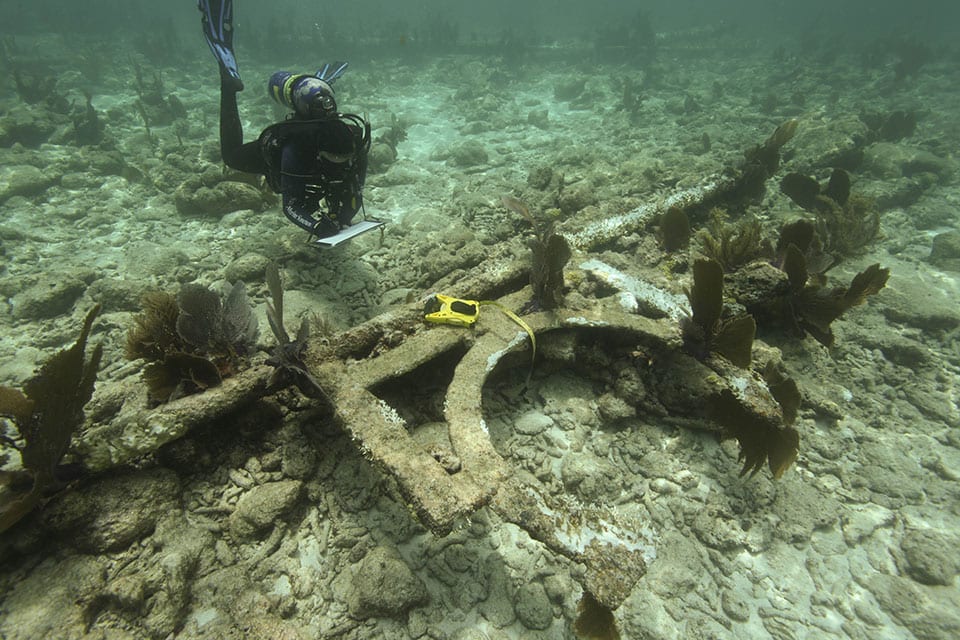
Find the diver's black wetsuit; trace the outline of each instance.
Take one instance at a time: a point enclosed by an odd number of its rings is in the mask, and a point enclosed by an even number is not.
[[[362,188],[366,175],[369,132],[363,120],[354,116],[344,115],[322,120],[291,119],[268,127],[256,141],[244,143],[235,90],[226,81],[221,88],[220,119],[221,156],[226,165],[239,171],[265,175],[271,187],[282,196],[283,213],[294,224],[316,235],[329,235],[336,232],[338,225],[348,225],[362,206]],[[319,219],[313,216],[320,211],[325,200],[328,209]]]
[[[222,87],[220,99],[220,142],[222,159],[226,165],[239,171],[258,174],[266,174],[268,170],[258,142],[243,143],[243,133],[238,108],[236,92],[227,87]]]

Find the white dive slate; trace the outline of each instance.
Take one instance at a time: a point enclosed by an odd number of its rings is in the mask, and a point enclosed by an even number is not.
[[[343,229],[336,234],[331,236],[311,240],[310,244],[318,247],[327,248],[336,246],[352,238],[374,229],[382,228],[386,225],[384,221],[370,219],[361,221]]]

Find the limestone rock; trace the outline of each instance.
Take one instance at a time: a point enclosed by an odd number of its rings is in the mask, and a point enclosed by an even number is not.
[[[397,159],[397,153],[395,149],[386,143],[380,142],[375,142],[371,147],[368,157],[368,164],[369,170],[373,173],[381,173],[386,171]]]
[[[159,518],[177,507],[179,500],[179,480],[174,472],[159,468],[150,470],[112,476],[96,482],[82,491],[64,493],[62,499],[53,502],[43,511],[41,522],[47,530],[63,536],[66,542],[85,552],[100,553],[120,551],[154,531]]]
[[[382,617],[398,617],[404,615],[412,608],[426,604],[429,598],[425,585],[411,570],[395,551],[382,546],[375,548],[368,553],[354,570],[351,590],[347,596],[347,604],[352,615],[359,618]]]
[[[886,319],[918,329],[924,332],[948,332],[960,326],[960,314],[957,310],[956,302],[949,293],[938,286],[927,286],[922,284],[916,276],[908,275],[913,286],[909,287],[904,291],[893,289],[883,291],[885,305],[882,311]]]
[[[14,196],[32,196],[42,193],[55,182],[55,179],[38,168],[31,165],[14,165],[10,166],[0,167],[0,203]]]
[[[876,178],[888,180],[924,172],[935,174],[941,178],[947,178],[953,173],[954,168],[950,161],[920,148],[898,143],[886,142],[878,142],[866,148],[864,152],[864,168]]]
[[[851,508],[845,513],[842,525],[842,532],[845,543],[850,547],[854,547],[860,544],[866,538],[870,536],[879,529],[890,527],[895,523],[896,517],[894,512],[878,505],[867,505],[860,508]]]
[[[22,320],[34,320],[54,317],[68,313],[76,301],[82,294],[88,285],[81,277],[71,273],[61,272],[59,273],[45,273],[34,283],[12,297],[12,310],[15,317]]]
[[[482,560],[483,566],[482,573],[487,583],[488,597],[477,605],[478,612],[492,625],[497,628],[503,628],[512,624],[516,619],[515,608],[510,606],[513,587],[503,568],[503,560],[495,553],[490,553]]]
[[[909,630],[917,638],[928,640],[960,636],[960,599],[954,590],[938,590],[919,585],[905,577],[877,574],[866,581],[864,586],[875,596],[881,607],[901,625]]]
[[[907,573],[920,584],[951,586],[959,568],[960,545],[956,537],[949,536],[939,531],[926,529],[911,530],[906,534],[901,544],[907,564]]]
[[[226,280],[230,282],[245,281],[243,282],[260,284],[264,281],[266,268],[270,261],[269,258],[259,253],[252,252],[243,254],[237,258],[226,267],[225,274]]]
[[[700,547],[691,539],[678,532],[669,532],[664,535],[658,547],[656,560],[652,563],[646,576],[646,581],[652,591],[664,597],[676,596],[691,591],[704,574],[705,566],[703,557],[707,552]]]
[[[181,527],[183,532],[194,544],[183,544],[168,551],[158,560],[159,571],[156,575],[164,586],[162,590],[153,595],[150,602],[149,612],[142,622],[149,631],[152,637],[168,637],[182,627],[189,608],[191,586],[199,561],[200,553],[204,542],[209,544],[212,538],[208,532],[189,527]]]
[[[87,636],[89,598],[105,586],[107,569],[104,561],[83,555],[63,558],[49,558],[26,576],[16,582],[4,597],[3,614],[0,618],[0,636],[8,640],[30,640],[38,638],[56,638],[64,640],[78,640]]]
[[[18,143],[29,148],[34,148],[45,142],[53,133],[57,126],[51,117],[49,110],[35,108],[30,105],[22,103],[5,110],[4,117],[0,118],[0,147],[10,147]]]
[[[540,129],[545,130],[549,128],[550,122],[548,109],[544,108],[537,108],[528,112],[527,117],[527,123]]]
[[[518,619],[527,629],[543,630],[549,627],[553,619],[553,611],[550,601],[542,584],[538,582],[531,582],[523,585],[517,590],[514,607]]]
[[[195,179],[191,179],[179,186],[174,195],[177,210],[182,214],[192,215],[196,214],[203,215],[221,216],[230,212],[248,209],[260,211],[265,207],[264,197],[258,189],[247,183],[232,181],[222,181],[210,187],[199,185]]]
[[[827,167],[855,167],[862,161],[864,145],[869,135],[868,127],[857,116],[851,115],[816,122],[806,123],[803,127],[799,127],[796,135],[789,145],[794,154],[792,161],[795,166],[804,168]]]
[[[564,457],[561,464],[561,478],[566,490],[588,503],[592,503],[596,501],[613,500],[620,494],[623,481],[621,471],[608,461],[602,458],[595,459],[584,455],[569,454]]]
[[[744,623],[750,619],[751,611],[749,603],[742,594],[730,589],[725,589],[721,595],[721,606],[725,614],[733,620],[737,622]]]
[[[474,140],[468,140],[449,148],[447,162],[453,166],[463,168],[474,167],[486,164],[489,160],[487,152],[482,143]]]
[[[941,268],[956,271],[960,271],[960,231],[955,230],[951,230],[938,234],[933,238],[929,260],[933,264]]]
[[[564,189],[562,193],[559,197],[558,207],[565,215],[572,215],[580,211],[586,207],[597,203],[597,199],[593,189],[584,180]]]
[[[131,312],[142,312],[141,300],[145,289],[142,284],[133,280],[102,277],[91,283],[89,290],[89,298],[102,304],[104,309],[110,312],[124,311]]]
[[[249,539],[265,531],[296,503],[301,493],[303,485],[299,480],[286,480],[257,486],[242,496],[229,519],[230,532],[240,540]]]
[[[601,417],[606,421],[611,422],[636,416],[636,409],[620,398],[612,394],[608,393],[601,396],[598,400],[598,407]]]
[[[315,449],[303,435],[298,432],[289,433],[281,448],[281,468],[284,476],[299,480],[305,480],[315,471],[317,454]]]
[[[528,436],[538,435],[551,426],[552,426],[554,421],[548,416],[536,411],[530,411],[519,417],[513,425],[517,433]]]
[[[920,476],[920,464],[914,459],[904,456],[884,441],[876,442],[863,442],[861,450],[861,458],[863,462],[863,481],[868,489],[874,492],[874,502],[888,507],[901,505],[904,501],[919,499],[922,494],[921,488],[905,482],[901,479]]]
[[[110,610],[112,614],[124,619],[134,628],[142,627],[150,638],[170,637],[184,625],[191,598],[191,591],[202,556],[206,552],[212,554],[214,546],[214,536],[208,531],[190,525],[180,512],[158,521],[156,533],[150,541],[154,551],[140,573],[128,574],[109,583],[100,601],[101,606]]]
[[[796,543],[808,541],[811,537],[814,530],[830,528],[839,522],[841,508],[839,502],[828,493],[819,491],[814,485],[790,478],[777,486],[778,494],[771,510],[779,517],[775,535],[779,538],[788,542]]]

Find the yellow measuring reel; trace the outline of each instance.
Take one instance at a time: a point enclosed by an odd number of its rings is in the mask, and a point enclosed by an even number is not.
[[[527,323],[512,311],[496,301],[479,301],[460,299],[442,294],[432,294],[427,300],[424,307],[424,318],[427,322],[465,327],[472,327],[478,320],[481,306],[489,306],[496,307],[526,332],[530,339],[532,348],[531,363],[531,370],[536,356],[536,341],[534,333]]]

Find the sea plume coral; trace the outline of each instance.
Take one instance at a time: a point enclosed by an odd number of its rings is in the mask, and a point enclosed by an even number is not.
[[[571,248],[565,237],[554,232],[553,221],[538,221],[521,201],[510,196],[501,196],[501,202],[505,207],[524,218],[532,227],[535,235],[529,242],[532,254],[531,285],[533,289],[532,308],[555,309],[561,306],[564,298],[564,284],[563,269],[572,256]]]
[[[284,325],[283,289],[278,269],[274,263],[269,263],[266,272],[267,283],[272,299],[267,302],[267,313],[268,323],[278,343],[272,351],[267,363],[275,367],[269,386],[283,386],[293,382],[304,395],[313,398],[326,398],[325,394],[319,383],[309,371],[303,360],[308,344],[310,333],[310,322],[306,316],[302,320],[295,339],[291,339]]]
[[[96,344],[88,360],[85,355],[86,344],[94,321],[100,310],[97,304],[86,316],[79,336],[73,346],[59,352],[47,360],[35,375],[24,383],[22,392],[9,387],[0,387],[0,415],[11,420],[19,433],[21,442],[4,438],[6,443],[19,451],[25,475],[33,482],[31,488],[18,496],[16,491],[0,494],[0,532],[9,528],[39,503],[46,491],[57,484],[56,470],[70,444],[73,435],[84,419],[83,407],[92,396],[96,375],[102,355],[102,344]]]
[[[693,315],[682,323],[684,342],[688,351],[702,359],[711,353],[719,354],[737,366],[748,369],[751,361],[751,351],[756,325],[752,316],[740,313],[723,318],[723,269],[717,261],[710,259],[699,259],[694,264],[694,284],[687,293]]]
[[[126,354],[129,359],[145,358],[151,362],[144,368],[144,378],[148,385],[151,402],[158,404],[219,385],[223,377],[231,375],[242,366],[245,358],[253,350],[258,332],[258,325],[242,282],[236,282],[224,296],[202,285],[194,284],[185,285],[176,296],[163,292],[153,292],[145,295],[142,302],[143,312],[135,318],[135,323],[127,335]]]
[[[825,242],[828,250],[842,256],[858,255],[880,235],[880,214],[873,199],[851,193],[850,175],[842,169],[834,169],[826,186],[821,186],[814,178],[798,173],[787,174],[781,181],[781,191],[802,208],[816,214],[818,231]]]

